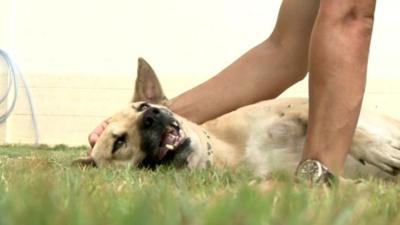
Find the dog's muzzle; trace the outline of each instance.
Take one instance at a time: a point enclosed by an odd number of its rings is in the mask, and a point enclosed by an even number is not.
[[[142,139],[141,149],[148,154],[153,161],[157,162],[161,162],[167,155],[167,154],[176,152],[179,148],[184,142],[186,138],[185,134],[181,128],[179,123],[174,117],[172,113],[165,109],[153,107],[150,107],[143,113],[140,127]]]

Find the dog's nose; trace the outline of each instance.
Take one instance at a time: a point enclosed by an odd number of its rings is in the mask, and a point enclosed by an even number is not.
[[[143,125],[146,127],[151,127],[155,122],[159,120],[161,116],[161,110],[155,107],[150,107],[144,112],[143,117]]]

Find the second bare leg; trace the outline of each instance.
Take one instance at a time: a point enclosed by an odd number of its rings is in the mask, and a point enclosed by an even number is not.
[[[349,149],[357,122],[363,97],[365,85],[369,48],[371,38],[375,5],[375,0],[321,0],[321,5],[313,31],[310,50],[310,78],[309,82],[310,108],[308,134],[304,151],[303,159],[316,159],[320,161],[335,173],[340,173],[343,167],[344,161]]]

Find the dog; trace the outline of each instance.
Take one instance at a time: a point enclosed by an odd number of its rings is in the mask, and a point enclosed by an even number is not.
[[[243,166],[250,168],[254,172],[255,176],[268,177],[276,171],[287,171],[292,175],[301,159],[303,146],[305,141],[308,122],[308,100],[303,98],[286,98],[270,100],[243,107],[200,125],[194,123],[168,110],[168,100],[152,67],[143,58],[138,59],[138,71],[133,99],[129,105],[111,117],[108,125],[87,157],[77,159],[74,163],[84,166],[106,167],[118,165],[123,166],[145,168],[154,168],[160,165],[169,164],[179,168],[187,168],[191,169],[212,167],[217,168],[237,168]],[[362,111],[344,167],[344,175],[350,177],[368,176],[387,177],[397,175],[400,167],[400,122],[386,116]]]

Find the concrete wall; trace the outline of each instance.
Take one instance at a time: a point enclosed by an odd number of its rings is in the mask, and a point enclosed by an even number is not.
[[[87,76],[41,76],[30,77],[31,89],[37,112],[37,116],[40,135],[40,143],[53,144],[83,145],[87,144],[87,135],[98,123],[125,105],[132,97],[133,81],[133,76],[120,75],[91,77]],[[400,109],[399,105],[400,93],[400,79],[375,79],[369,79],[365,101],[364,108],[384,113],[400,119]],[[23,88],[20,84],[19,91],[20,95],[17,106],[13,114],[5,126],[0,127],[0,137],[4,137],[0,141],[8,143],[33,143],[34,135],[31,120],[31,115]],[[169,77],[163,76],[161,80],[168,96],[172,97],[199,83],[202,79],[194,79],[190,77],[171,76]],[[290,89],[282,96],[307,96],[307,82],[303,81]]]
[[[40,143],[49,144],[59,144],[63,143],[71,145],[79,145],[86,144],[87,134],[100,122],[124,106],[131,99],[133,92],[134,75],[94,76],[35,75],[27,77],[29,81],[30,87],[36,110],[37,119],[40,135]],[[19,82],[18,89],[19,93],[17,103],[12,115],[9,119],[6,124],[2,124],[0,128],[0,143],[34,143],[34,134],[32,124],[31,113],[23,84]],[[190,77],[178,77],[174,76],[170,81],[168,77],[164,76],[160,78],[165,85],[165,92],[170,96],[174,96],[190,87],[195,85],[201,82],[201,77],[194,78]],[[5,88],[7,84],[5,79],[5,75],[0,80],[0,87]],[[3,111],[6,105],[2,105]],[[178,80],[180,82],[172,82]],[[12,95],[8,97],[11,99]]]

